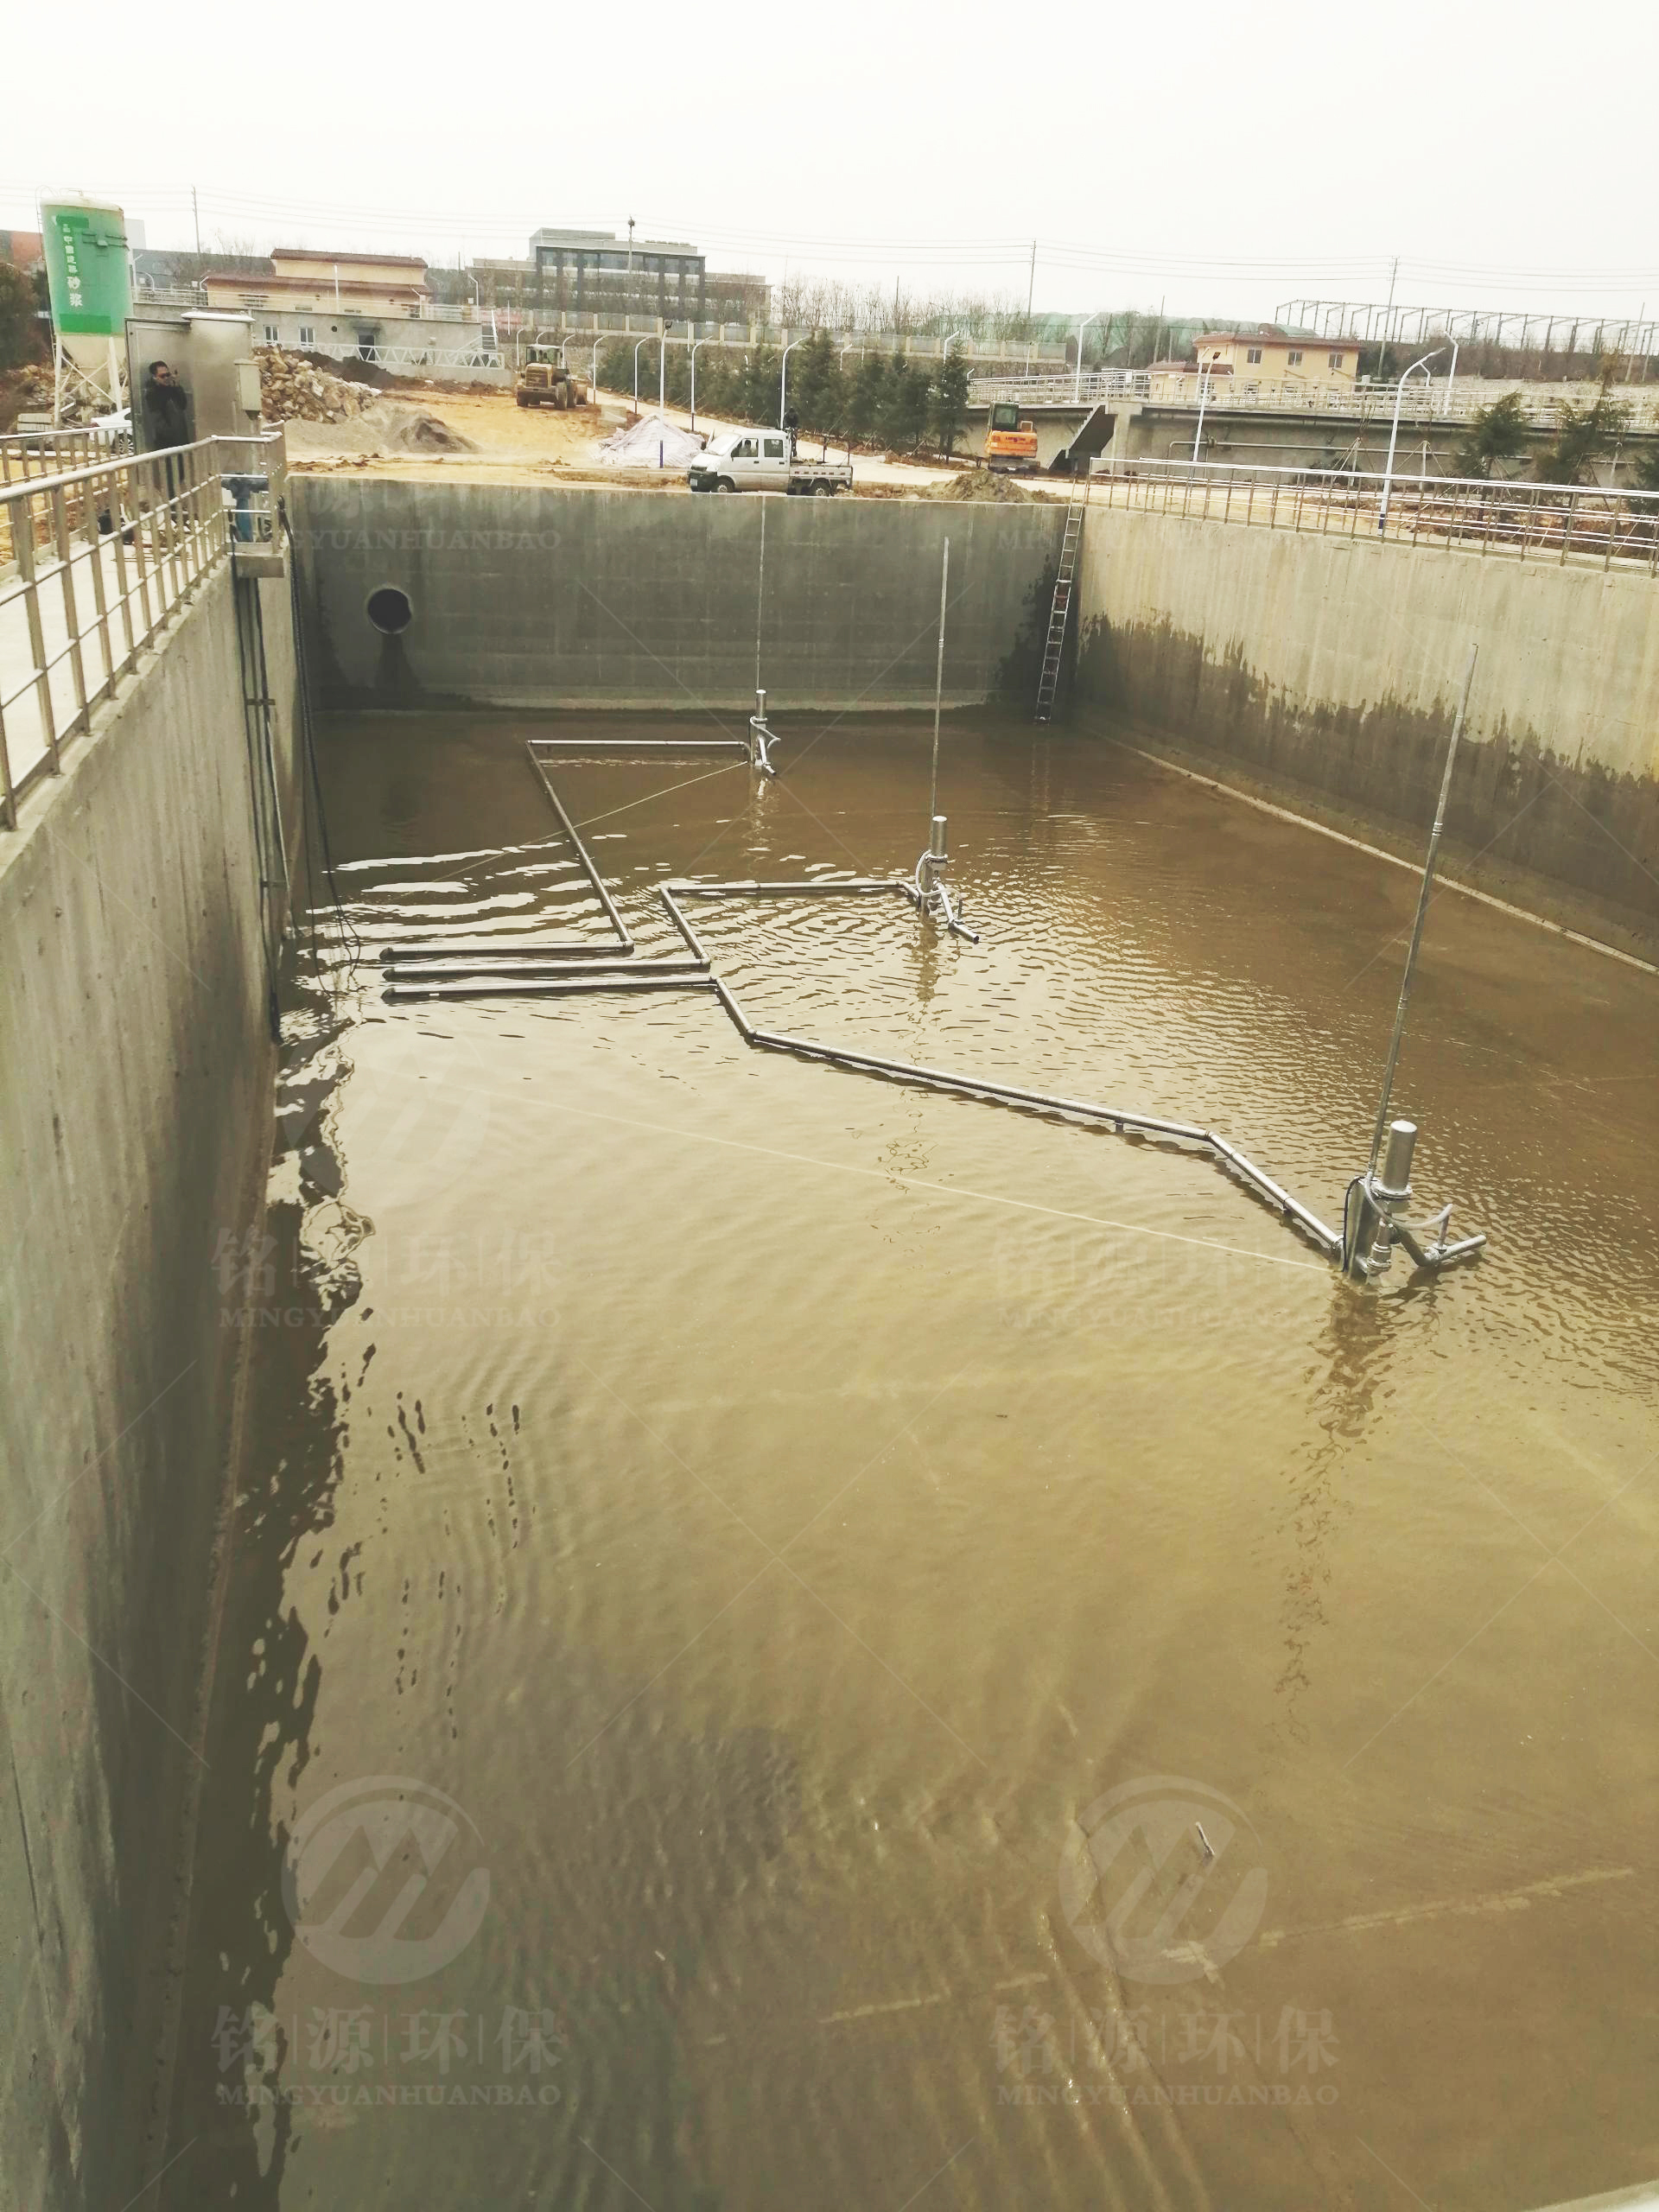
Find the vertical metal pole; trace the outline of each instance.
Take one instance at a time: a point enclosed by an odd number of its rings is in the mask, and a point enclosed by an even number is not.
[[[1201,459],[1201,442],[1207,395],[1207,379],[1204,365],[1200,364],[1199,378],[1199,405],[1192,458],[1195,464]]]
[[[1401,1046],[1408,1000],[1429,901],[1437,854],[1442,831],[1478,656],[1478,645],[1471,644],[1459,706],[1446,758],[1402,980],[1394,1028],[1384,1071],[1379,1106],[1367,1173],[1375,1173],[1388,1122],[1391,1090]]]
[[[50,685],[50,670],[44,639],[44,626],[40,606],[35,538],[35,525],[29,493],[25,492],[13,511],[13,543],[23,593],[41,724],[54,774],[60,772],[60,743]]]
[[[759,503],[760,513],[760,547],[757,592],[756,665],[756,690],[760,691],[761,680],[761,645],[764,603],[764,570],[766,502],[763,498]]]
[[[938,813],[938,776],[949,570],[949,537],[944,542],[936,680],[936,692],[932,742],[930,810],[930,822]]]

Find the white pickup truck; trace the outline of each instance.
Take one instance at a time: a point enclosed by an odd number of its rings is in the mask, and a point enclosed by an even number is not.
[[[792,440],[788,430],[739,429],[719,433],[687,466],[687,483],[692,492],[782,491],[791,494],[828,496],[852,488],[852,463],[798,459],[791,454]]]

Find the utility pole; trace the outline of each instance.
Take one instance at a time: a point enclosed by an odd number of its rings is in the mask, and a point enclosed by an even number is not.
[[[1388,346],[1391,334],[1391,321],[1399,259],[1397,254],[1393,259],[1387,305],[1385,310],[1382,350],[1379,359],[1379,372],[1385,376]]]
[[[201,246],[197,188],[193,184],[192,190],[193,218],[194,221],[196,254],[200,257],[201,251]]]

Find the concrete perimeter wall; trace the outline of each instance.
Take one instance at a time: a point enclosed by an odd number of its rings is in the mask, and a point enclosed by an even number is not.
[[[1082,629],[1073,718],[1130,735],[1412,855],[1421,856],[1471,642],[1480,653],[1447,827],[1449,866],[1484,889],[1638,950],[1659,938],[1659,585],[1644,575],[1487,557],[1446,549],[1387,545],[1098,507],[1088,516],[1078,594]]]
[[[948,704],[978,703],[1007,682],[1034,690],[1033,641],[1048,611],[1044,582],[1057,558],[1065,516],[1058,505],[710,495],[678,497],[602,488],[533,488],[296,476],[289,489],[304,556],[317,678],[325,704],[393,707],[471,705],[753,709],[759,608],[763,682],[775,707],[888,709],[932,703],[943,545],[950,539],[950,599],[944,690]],[[407,592],[415,618],[399,639],[381,637],[364,611],[369,593],[386,583]]]
[[[0,1321],[0,1712],[7,1760],[0,1790],[0,2202],[41,2211],[137,2202],[161,2161],[168,1955],[183,1903],[216,1533],[226,1484],[239,1339],[220,1314],[240,1296],[227,1272],[263,1203],[273,1076],[232,580],[221,567],[64,760],[65,772],[25,800],[20,830],[0,833],[0,1242],[8,1275]],[[290,829],[294,812],[295,671],[286,583],[260,585]]]

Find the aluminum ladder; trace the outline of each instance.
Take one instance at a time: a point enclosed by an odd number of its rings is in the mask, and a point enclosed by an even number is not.
[[[1041,725],[1049,722],[1057,689],[1082,532],[1085,502],[1075,499],[1068,505],[1036,701],[1035,721]]]

